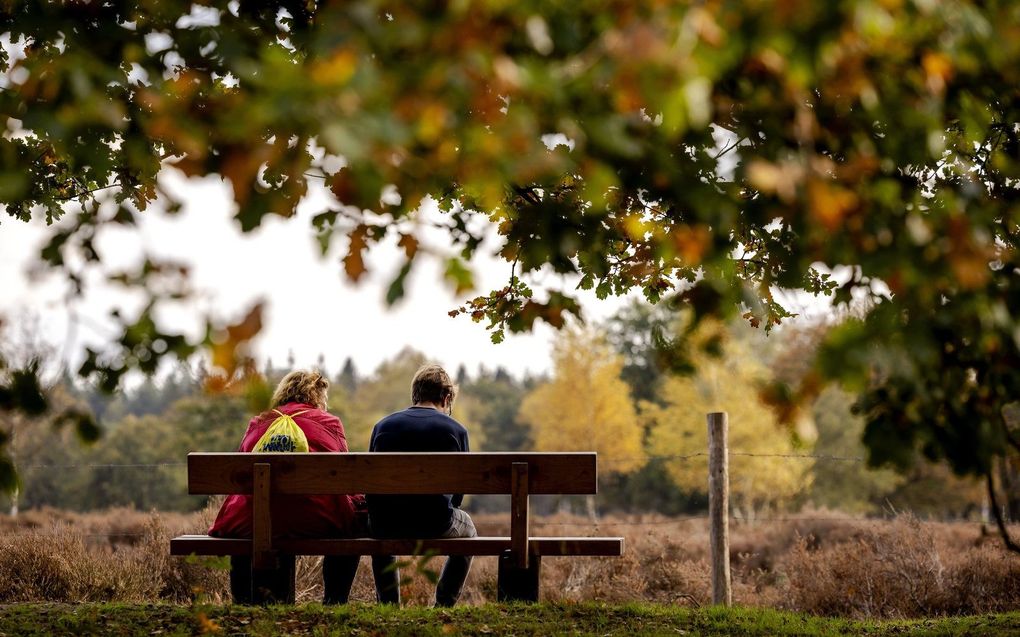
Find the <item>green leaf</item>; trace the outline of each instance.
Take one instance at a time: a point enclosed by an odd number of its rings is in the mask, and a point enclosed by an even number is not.
[[[405,282],[406,278],[410,272],[414,262],[413,260],[407,260],[401,268],[397,275],[388,287],[385,299],[388,306],[392,306],[405,295]]]
[[[454,292],[457,296],[474,288],[473,275],[462,260],[456,257],[452,257],[446,260],[446,266],[444,274],[446,279],[454,284]]]
[[[83,409],[73,408],[69,408],[60,414],[54,421],[54,426],[58,428],[62,428],[66,426],[73,426],[76,434],[81,441],[88,444],[96,442],[102,436],[102,430],[92,413]]]
[[[8,379],[6,384],[0,385],[0,409],[16,411],[20,411],[28,416],[38,416],[43,414],[49,409],[49,403],[42,389],[38,375],[39,363],[36,360],[23,368],[8,371]]]

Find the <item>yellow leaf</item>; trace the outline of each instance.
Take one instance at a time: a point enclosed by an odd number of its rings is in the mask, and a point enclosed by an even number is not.
[[[843,220],[858,206],[858,198],[856,194],[831,182],[820,179],[813,179],[808,183],[807,190],[808,201],[812,216],[830,231],[838,230],[843,224]]]
[[[340,48],[330,58],[318,61],[311,65],[310,74],[313,81],[321,85],[341,86],[347,83],[356,72],[358,59],[354,51],[346,48]]]
[[[922,58],[922,67],[925,73],[926,79],[926,85],[930,92],[934,94],[940,94],[944,92],[946,83],[952,76],[954,71],[951,59],[945,54],[938,52],[926,52]]]
[[[796,198],[797,188],[804,176],[804,171],[802,166],[788,162],[776,164],[762,160],[754,160],[748,165],[747,176],[750,184],[761,193],[777,196],[785,202],[790,203]]]
[[[435,142],[442,136],[446,128],[448,112],[445,106],[437,101],[426,105],[421,110],[418,117],[417,135],[419,139],[427,144]]]
[[[199,612],[197,618],[199,625],[200,634],[213,634],[221,632],[222,628],[214,621],[208,618],[205,612]]]

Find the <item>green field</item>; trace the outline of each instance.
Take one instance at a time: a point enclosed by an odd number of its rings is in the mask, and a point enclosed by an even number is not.
[[[550,604],[533,605],[491,605],[443,610],[423,608],[398,609],[359,604],[331,609],[314,604],[300,606],[260,608],[225,606],[188,606],[137,604],[13,604],[0,606],[0,636],[87,635],[264,635],[356,636],[421,635],[627,635],[631,637],[646,635],[941,635],[1020,635],[1020,613],[901,621],[868,621],[860,622],[760,609],[728,609],[714,608],[694,610],[658,605]]]

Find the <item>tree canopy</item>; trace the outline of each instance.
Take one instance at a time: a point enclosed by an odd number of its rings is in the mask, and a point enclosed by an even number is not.
[[[313,219],[324,253],[338,244],[346,274],[355,281],[366,271],[365,252],[384,239],[397,239],[407,257],[386,298],[400,298],[405,277],[425,251],[419,233],[432,222],[416,213],[425,196],[438,201],[452,250],[440,254],[448,283],[460,294],[473,289],[470,263],[489,228],[495,226],[508,267],[508,285],[473,298],[456,311],[486,322],[498,342],[506,330],[528,330],[539,318],[556,325],[579,310],[571,284],[606,296],[640,288],[651,302],[668,297],[700,319],[738,314],[766,331],[791,316],[775,294],[782,289],[830,296],[838,306],[863,297],[867,307],[827,335],[812,370],[797,386],[773,387],[768,398],[788,418],[831,378],[855,391],[872,461],[906,464],[918,450],[963,472],[991,476],[993,459],[1020,444],[1001,411],[1020,394],[1018,240],[1020,157],[1020,7],[1011,2],[888,0],[637,3],[613,0],[568,4],[513,2],[388,3],[381,0],[204,4],[183,1],[66,3],[38,0],[0,7],[0,32],[9,43],[0,59],[5,85],[0,101],[7,128],[0,140],[0,201],[13,220],[57,225],[39,258],[81,289],[84,269],[103,260],[94,239],[110,225],[130,226],[155,201],[172,210],[178,203],[157,178],[170,165],[190,176],[218,174],[231,184],[241,231],[254,229],[270,214],[289,216],[315,183],[327,185],[336,200]],[[81,371],[113,389],[128,368],[151,372],[165,355],[189,356],[200,345],[157,323],[154,307],[185,292],[186,265],[150,258],[135,271],[106,273],[112,280],[146,291],[151,302],[139,316],[123,317],[123,333],[108,353],[89,352]],[[240,324],[207,330],[214,364],[229,377],[261,323],[257,306]],[[39,408],[33,374],[7,370],[0,388],[0,408]],[[563,284],[536,290],[531,274],[551,271],[568,275]]]

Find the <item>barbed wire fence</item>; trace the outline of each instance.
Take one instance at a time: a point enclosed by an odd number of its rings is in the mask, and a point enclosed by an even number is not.
[[[18,468],[23,469],[33,469],[82,468],[146,468],[169,467],[187,467],[186,462],[168,460],[148,463],[88,463],[28,464]],[[855,462],[864,462],[866,458],[858,456],[843,456],[824,454],[786,454],[731,451],[729,456],[768,458],[779,458],[809,460],[809,459]],[[639,456],[613,456],[599,460],[600,464],[610,464],[620,462],[636,460],[654,461],[659,460],[685,460],[708,456],[708,452],[696,452],[687,454],[646,454]]]

